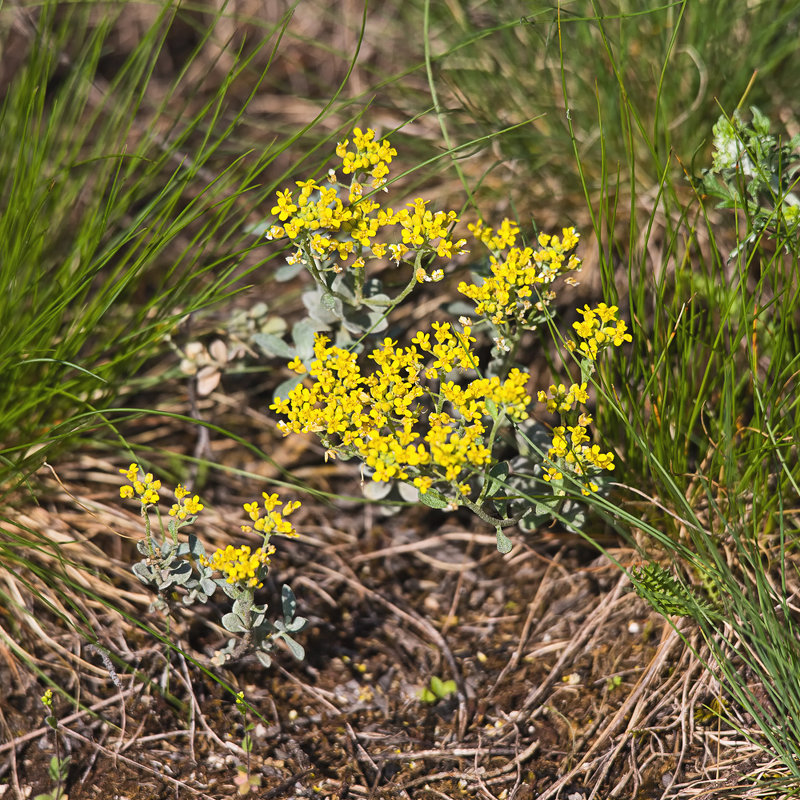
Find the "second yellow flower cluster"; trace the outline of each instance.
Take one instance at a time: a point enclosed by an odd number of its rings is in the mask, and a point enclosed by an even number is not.
[[[486,440],[486,419],[503,411],[512,420],[525,420],[530,399],[525,388],[530,376],[514,368],[506,380],[475,377],[462,386],[453,381],[450,374],[455,368],[464,371],[479,368],[469,325],[459,333],[448,323],[433,323],[431,333],[418,332],[409,347],[402,348],[388,338],[368,356],[377,366],[370,374],[363,374],[354,353],[330,345],[327,337],[317,334],[310,374],[315,383],[295,387],[286,399],[276,398],[270,408],[288,417],[278,425],[284,433],[317,432],[333,450],[347,455],[358,454],[373,471],[373,481],[399,480],[412,482],[424,495],[437,480],[456,487],[464,494],[470,493],[466,480],[472,470],[488,465],[492,456]],[[300,364],[293,364],[299,373],[305,370]]]

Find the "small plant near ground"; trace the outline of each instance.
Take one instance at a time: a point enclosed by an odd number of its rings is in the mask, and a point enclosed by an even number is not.
[[[351,178],[343,183],[332,168],[323,181],[312,179],[296,182],[299,192],[289,189],[278,191],[272,212],[276,220],[251,228],[254,233],[264,233],[269,240],[288,240],[294,249],[275,278],[284,281],[305,269],[314,281],[314,288],[302,296],[309,315],[293,326],[290,344],[274,334],[256,333],[251,340],[267,354],[292,359],[292,366],[308,368],[315,357],[314,340],[317,331],[334,329],[336,345],[357,350],[365,332],[385,331],[387,314],[410,294],[417,283],[442,280],[444,273],[440,267],[429,271],[425,264],[435,258],[449,259],[462,252],[466,239],[454,239],[448,230],[458,219],[455,211],[431,211],[425,199],[419,197],[402,209],[381,206],[377,193],[388,191],[389,166],[396,152],[386,140],[376,141],[374,131],[354,129],[353,140],[340,142],[336,149],[341,174]],[[371,268],[387,261],[411,265],[411,274],[402,289],[393,295]],[[277,395],[283,395],[300,382],[298,377],[277,388]]]
[[[718,201],[718,207],[742,210],[746,215],[748,232],[737,249],[731,255],[732,259],[742,247],[752,248],[763,234],[774,239],[780,239],[785,247],[795,253],[800,252],[800,195],[797,190],[800,182],[800,134],[784,141],[770,131],[770,120],[756,107],[751,107],[752,119],[748,122],[738,108],[731,117],[722,115],[713,127],[713,164],[694,183],[699,191]]]
[[[244,700],[243,691],[236,694],[236,707],[242,717],[242,722],[244,729],[242,741],[242,748],[246,755],[246,764],[237,767],[237,775],[234,782],[237,787],[237,794],[244,797],[252,790],[260,788],[261,784],[261,775],[251,775],[251,755],[253,747],[251,732],[254,728],[254,724],[247,719],[247,705]]]
[[[457,692],[456,682],[453,680],[448,680],[444,681],[434,674],[431,678],[428,686],[420,690],[419,697],[422,702],[431,705],[446,699]]]
[[[262,587],[275,549],[270,540],[273,535],[297,536],[296,531],[288,518],[300,505],[299,501],[282,502],[276,494],[263,493],[263,502],[254,501],[243,505],[252,523],[241,527],[245,534],[258,533],[263,539],[254,551],[247,545],[218,549],[209,557],[202,542],[192,533],[185,542],[178,537],[179,531],[193,524],[203,507],[199,497],[180,485],[176,487],[166,530],[158,506],[161,483],[134,463],[121,471],[129,481],[120,488],[122,499],[137,498],[140,502],[146,537],[137,543],[137,549],[146,557],[133,566],[134,575],[158,594],[151,608],[169,612],[178,597],[185,607],[197,602],[205,604],[219,587],[232,601],[231,610],[221,617],[223,628],[236,636],[214,655],[212,662],[219,666],[253,652],[264,666],[270,666],[272,650],[280,639],[297,659],[304,658],[304,649],[291,637],[305,627],[306,619],[296,615],[297,604],[290,586],[282,586],[282,616],[272,621],[267,620],[267,605],[255,602],[255,591]],[[151,514],[155,515],[160,528],[160,535],[153,533]],[[223,577],[212,577],[218,571]]]
[[[48,774],[54,785],[52,791],[36,795],[35,800],[66,800],[65,785],[68,775],[70,763],[70,756],[62,756],[60,738],[57,719],[53,712],[53,694],[52,689],[48,688],[40,699],[46,710],[45,722],[53,730],[54,754],[51,758],[48,769]]]

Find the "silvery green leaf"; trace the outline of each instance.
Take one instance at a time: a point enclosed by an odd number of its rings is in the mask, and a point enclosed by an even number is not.
[[[216,588],[216,583],[208,577],[204,577],[199,580],[199,585],[202,592],[209,597],[212,596]]]
[[[471,319],[475,317],[475,305],[466,302],[466,301],[459,300],[449,303],[445,308],[448,314],[456,319],[461,316],[465,316],[471,318]]]
[[[142,554],[146,556],[150,556],[150,549],[147,540],[143,539],[136,542],[136,547],[138,551]]]
[[[505,461],[499,462],[492,467],[489,472],[487,478],[488,485],[486,493],[486,497],[490,498],[499,493],[501,489],[505,489],[504,485],[509,474],[509,463]]]
[[[398,491],[401,497],[405,502],[412,503],[419,502],[420,495],[418,490],[414,485],[402,482],[398,484]]]
[[[370,480],[365,482],[362,489],[364,496],[370,500],[375,501],[381,500],[391,492],[392,487],[392,483],[387,481],[378,481]]]
[[[313,320],[306,318],[297,322],[292,329],[292,335],[295,345],[297,356],[304,361],[311,358],[314,351],[315,335],[319,327]]]
[[[295,374],[280,384],[275,390],[273,396],[277,398],[285,399],[288,398],[290,392],[303,381],[304,376]]]
[[[165,539],[160,546],[160,551],[162,559],[165,561],[173,556],[175,551],[178,548],[172,543],[174,542]]]
[[[273,274],[274,279],[279,282],[285,282],[295,277],[302,272],[305,267],[300,261],[296,263],[292,264],[287,263],[278,268]]]
[[[185,584],[192,576],[192,568],[190,563],[184,561],[179,563],[177,567],[171,569],[171,575],[174,582],[179,585]]]
[[[246,595],[237,597],[232,605],[232,612],[242,617],[243,617],[251,607],[248,597]]]
[[[547,452],[551,445],[552,435],[545,426],[532,419],[519,423],[515,428],[514,434],[518,451],[521,455],[537,461]],[[520,468],[515,465],[515,470]]]
[[[505,554],[509,553],[513,546],[511,541],[500,528],[496,530],[497,548],[500,553]]]
[[[303,647],[288,635],[284,634],[281,637],[287,645],[293,656],[298,660],[303,660],[305,656],[305,651]]]
[[[553,497],[552,506],[545,502],[537,501],[534,505],[534,514],[538,516],[547,516],[551,515],[551,510],[559,501]]]
[[[200,556],[205,555],[206,552],[203,543],[193,534],[189,534],[188,540],[189,552],[194,556]]]
[[[339,319],[338,315],[325,308],[322,303],[322,299],[323,295],[321,289],[317,288],[315,290],[303,293],[302,300],[311,318],[319,322],[324,326],[329,326],[334,323]],[[339,303],[340,308],[342,303]]]
[[[428,491],[420,495],[419,499],[421,503],[435,509],[439,509],[446,508],[449,504],[447,498],[435,489],[429,489]]]
[[[154,577],[151,567],[142,561],[136,563],[132,566],[132,570],[136,577],[145,584],[153,583]]]
[[[263,666],[269,668],[272,662],[270,655],[266,652],[262,650],[258,650],[256,653],[256,657]]]
[[[335,275],[329,285],[331,292],[341,296],[346,301],[351,303],[355,301],[355,271],[351,270],[345,270]]]
[[[251,338],[252,342],[262,350],[267,356],[276,356],[280,358],[290,360],[295,357],[295,349],[289,345],[280,337],[266,333],[260,332],[254,334]]]
[[[233,613],[227,613],[222,617],[221,621],[225,629],[233,633],[243,633],[247,631],[247,629],[238,615]]]
[[[290,586],[283,584],[281,592],[282,610],[285,619],[289,620],[293,619],[296,612],[297,606],[296,598]]]
[[[341,306],[341,302],[331,293],[324,293],[320,299],[320,303],[323,308],[333,313]]]
[[[384,293],[379,291],[374,294],[367,294],[365,291],[365,297],[364,304],[373,308],[382,308],[381,314],[386,312],[387,308],[386,304],[390,302],[391,298]]]
[[[286,625],[286,631],[292,633],[296,633],[302,631],[306,626],[308,621],[307,618],[301,617],[296,617],[290,623]]]

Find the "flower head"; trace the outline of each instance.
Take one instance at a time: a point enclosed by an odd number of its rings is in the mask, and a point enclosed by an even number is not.
[[[130,499],[135,496],[139,498],[143,507],[157,504],[159,500],[158,491],[161,487],[161,481],[155,479],[151,473],[143,473],[138,464],[132,462],[127,469],[120,469],[120,473],[124,475],[130,484],[124,485],[120,488],[120,497],[124,499]]]
[[[247,545],[236,548],[229,544],[225,549],[217,549],[211,557],[201,556],[200,562],[212,569],[222,572],[228,584],[239,584],[243,587],[251,588],[259,588],[263,585],[260,578],[263,569],[269,565],[271,556],[274,552],[274,548],[271,544],[264,548],[258,548],[253,553]]]

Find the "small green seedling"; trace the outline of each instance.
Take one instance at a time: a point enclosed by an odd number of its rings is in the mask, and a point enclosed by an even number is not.
[[[54,745],[55,753],[49,762],[48,774],[54,785],[53,789],[49,792],[37,795],[33,800],[61,800],[66,796],[64,790],[69,770],[70,760],[69,756],[62,757],[60,751],[60,745],[58,733],[58,722],[53,713],[52,689],[48,688],[40,700],[48,713],[44,720],[54,733]]]
[[[438,676],[433,676],[430,681],[429,687],[422,688],[419,693],[419,697],[422,702],[428,704],[434,704],[456,693],[457,687],[454,680],[442,681]]]

